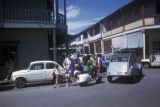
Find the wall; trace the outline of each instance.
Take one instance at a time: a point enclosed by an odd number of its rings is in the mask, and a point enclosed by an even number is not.
[[[47,60],[48,58],[48,35],[47,30],[42,29],[36,30],[37,29],[30,30],[32,29],[28,29],[20,30],[22,29],[18,29],[14,30],[10,30],[0,31],[1,32],[1,36],[3,36],[0,41],[20,41],[17,45],[17,63],[18,66],[17,67],[18,69],[22,68],[26,68],[28,65],[30,61],[39,60]]]

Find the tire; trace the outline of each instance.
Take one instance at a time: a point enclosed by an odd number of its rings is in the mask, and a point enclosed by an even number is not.
[[[24,88],[26,86],[26,82],[25,79],[21,78],[20,78],[16,79],[16,80],[15,84],[17,88]]]
[[[150,66],[150,64],[148,63],[143,63],[143,67],[145,68],[149,68]]]
[[[108,83],[109,81],[111,84],[112,80],[112,77],[111,76],[107,76]]]

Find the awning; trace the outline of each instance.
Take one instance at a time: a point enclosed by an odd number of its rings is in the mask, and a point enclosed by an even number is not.
[[[127,36],[125,34],[124,36],[120,36],[118,37],[112,38],[112,47],[115,49],[122,49],[127,48]]]
[[[143,39],[142,32],[138,32],[130,34],[129,34],[113,38],[112,39],[112,47],[115,49],[119,49],[134,48],[142,48],[143,46]]]
[[[127,37],[128,35],[127,40],[127,47],[130,48],[142,48],[143,46],[143,39],[142,32],[135,32],[137,33],[128,34]]]

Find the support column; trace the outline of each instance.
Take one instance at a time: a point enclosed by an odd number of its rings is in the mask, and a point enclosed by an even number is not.
[[[90,55],[91,53],[90,44],[88,42],[88,49]]]
[[[97,53],[96,48],[96,43],[94,41],[94,53]]]
[[[104,43],[102,39],[101,42],[101,52],[104,53]]]
[[[146,44],[145,35],[145,31],[142,31],[143,39],[143,59],[147,58],[146,57],[146,45],[145,42]]]
[[[53,60],[56,61],[56,56],[57,52],[56,45],[57,44],[56,41],[56,29],[53,29]]]

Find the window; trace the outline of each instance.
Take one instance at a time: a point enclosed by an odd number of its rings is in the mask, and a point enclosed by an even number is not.
[[[133,16],[135,20],[141,19],[140,18],[140,9],[138,7],[137,9],[133,10]]]
[[[96,24],[98,25],[95,25],[94,30],[94,35],[96,35],[100,33],[100,24]]]
[[[160,41],[153,41],[152,44],[153,50],[151,51],[160,51]]]
[[[94,54],[94,43],[90,43],[90,53],[93,54]]]
[[[85,39],[88,38],[87,33],[88,32],[84,32],[83,35],[84,40]]]
[[[104,52],[107,53],[111,53],[112,51],[111,44],[112,46],[111,39],[108,40],[105,40],[104,43]]]
[[[112,62],[127,62],[128,61],[128,57],[126,56],[113,56],[112,59],[111,63]]]
[[[157,3],[156,6],[156,13],[159,14],[160,14],[160,3]]]
[[[55,64],[53,63],[47,63],[46,65],[46,69],[53,69]]]
[[[44,64],[42,63],[37,63],[39,64],[34,64],[32,65],[30,70],[39,70],[44,69]]]
[[[88,34],[89,32],[90,36],[93,36],[93,29],[91,29],[93,28],[89,29]]]

